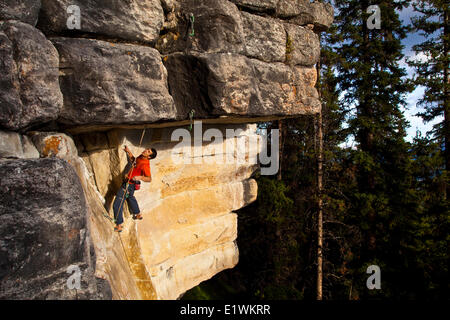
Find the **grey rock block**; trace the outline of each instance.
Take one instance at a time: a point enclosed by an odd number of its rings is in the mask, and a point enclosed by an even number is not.
[[[281,18],[291,18],[299,15],[303,13],[306,14],[311,14],[312,9],[310,0],[279,0],[277,4],[276,15]]]
[[[151,43],[157,39],[164,21],[164,14],[163,9],[159,0],[139,0],[117,1],[92,0],[88,1],[82,0],[42,0],[42,7],[39,27],[46,32],[53,33],[59,33],[69,31],[88,32],[107,37],[135,41],[139,41]],[[80,30],[72,30],[68,28],[67,21],[70,16],[67,12],[67,8],[71,5],[77,5],[80,9]]]
[[[294,1],[288,0],[280,0],[277,9],[277,16],[283,18],[287,18],[291,24],[292,23],[302,26],[309,24],[315,25],[314,26],[315,31],[325,31],[332,25],[334,18],[334,10],[331,4],[319,1],[311,2],[308,0],[298,0]]]
[[[12,130],[19,130],[37,124],[48,122],[57,118],[63,102],[58,80],[58,69],[59,61],[57,51],[39,30],[26,23],[12,20],[0,21],[0,70],[0,127]]]
[[[277,3],[280,0],[230,0],[240,6],[244,7],[245,8],[257,11],[271,11],[276,9]]]
[[[262,17],[245,12],[241,12],[244,29],[246,56],[259,59],[266,62],[281,62],[285,61],[286,49],[286,33],[283,24],[273,19]]]
[[[31,141],[29,137],[21,135],[15,132],[0,131],[0,158],[39,158],[39,153],[34,145]]]
[[[173,26],[170,33],[163,35],[158,41],[156,47],[161,53],[166,54],[181,51],[189,51],[215,53],[222,52],[245,53],[243,29],[241,15],[236,5],[228,1],[220,0],[186,0],[181,2],[174,19],[172,22]],[[191,13],[194,18],[193,31],[191,23]]]
[[[176,112],[172,98],[168,91],[167,78],[167,71],[162,62],[159,52],[153,48],[135,45],[119,44],[96,40],[69,38],[51,38],[59,52],[61,61],[60,66],[61,70],[60,83],[64,98],[64,104],[59,122],[70,125],[121,124],[132,124],[147,123],[162,120],[171,120],[176,118]]]
[[[320,43],[318,35],[308,28],[292,24],[285,23],[285,27],[287,34],[286,62],[291,65],[312,66],[318,62],[320,58]]]
[[[294,115],[317,112],[320,105],[314,83],[304,77],[297,67],[291,67],[281,63],[267,63],[240,55],[227,53],[186,55],[179,53],[169,55],[165,63],[169,73],[169,84],[177,109],[186,117],[190,109],[194,109],[196,117],[210,118],[223,115],[234,116],[249,116]],[[309,68],[309,73],[315,74],[314,68]]]
[[[291,64],[302,64],[309,66],[317,62],[320,45],[318,38],[313,31],[294,24],[289,24],[285,31],[286,22],[280,19],[239,11],[233,3],[223,0],[185,0],[176,13],[171,14],[172,19],[166,33],[159,39],[156,47],[162,54],[169,54],[177,52],[194,53],[225,53],[240,54],[266,62],[287,62]],[[195,18],[194,28],[195,32],[191,35],[192,27],[188,21],[191,13]],[[306,7],[309,11],[312,7],[309,2]],[[289,42],[286,35],[290,33]],[[286,55],[288,48],[291,52]]]
[[[87,208],[81,184],[75,170],[64,160],[47,158],[31,160],[9,160],[0,162],[0,217],[2,221],[0,225],[0,295],[0,299],[105,299],[111,297],[109,286],[104,283],[99,286],[97,284],[102,281],[94,277],[95,258],[89,236],[86,216]],[[70,265],[79,265],[81,273],[81,288],[76,291],[67,287],[67,281],[70,275],[67,270]]]
[[[41,6],[41,0],[2,0],[0,3],[0,20],[19,20],[25,23],[35,26],[38,20],[39,11]]]

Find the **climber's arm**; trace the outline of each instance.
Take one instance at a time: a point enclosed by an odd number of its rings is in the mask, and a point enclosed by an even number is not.
[[[126,152],[130,162],[133,162],[135,158],[134,157],[130,150],[126,145],[124,148],[125,153]]]

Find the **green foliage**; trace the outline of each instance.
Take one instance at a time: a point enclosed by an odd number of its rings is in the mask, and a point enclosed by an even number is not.
[[[264,177],[260,177],[258,180],[258,202],[258,207],[257,214],[261,220],[276,224],[281,224],[292,217],[292,213],[293,203],[292,199],[288,198],[286,194],[288,189],[283,182]]]
[[[450,84],[447,80],[450,57],[448,52],[450,43],[450,23],[448,19],[450,12],[450,6],[448,1],[436,0],[429,0],[425,1],[414,1],[413,5],[416,12],[421,13],[412,19],[412,23],[416,31],[418,31],[427,38],[423,43],[418,44],[413,47],[417,54],[421,54],[424,59],[412,59],[408,61],[411,66],[415,68],[417,74],[414,79],[414,83],[425,87],[425,94],[419,101],[418,105],[424,107],[424,111],[419,114],[426,121],[430,121],[440,116],[444,116],[444,112],[450,108],[449,101]],[[442,121],[435,126],[434,133],[439,137],[444,138],[445,123]]]
[[[418,114],[427,122],[442,117],[442,120],[435,124],[431,132],[444,149],[439,151],[444,154],[445,162],[445,170],[448,171],[450,166],[450,74],[449,66],[450,64],[450,5],[448,1],[436,0],[428,0],[424,1],[414,1],[413,6],[418,15],[412,19],[412,23],[416,31],[420,31],[422,35],[426,37],[425,41],[413,47],[417,55],[422,57],[422,59],[412,59],[407,62],[416,69],[416,75],[412,82],[416,85],[419,85],[425,88],[424,96],[419,100],[418,105],[423,107],[423,111]],[[444,173],[442,182],[443,181],[445,185],[445,193],[450,195],[450,182],[448,179],[448,173]]]
[[[322,37],[322,53],[318,86],[322,103],[324,159],[323,195],[324,233],[323,291],[324,299],[448,299],[448,277],[449,205],[447,197],[448,176],[442,142],[418,135],[412,144],[405,141],[407,124],[402,112],[406,95],[413,88],[399,62],[403,57],[401,41],[410,28],[401,24],[397,13],[411,1],[379,0],[382,16],[382,30],[368,30],[366,26],[368,1],[336,0],[334,4],[336,9],[335,25]],[[220,293],[225,284],[234,290],[234,297],[253,299],[316,299],[317,199],[317,161],[316,118],[312,116],[283,120],[282,181],[272,177],[258,177],[258,198],[254,203],[238,211],[238,245],[240,252],[240,263],[233,269],[219,274],[212,282],[222,284],[214,289]],[[436,66],[415,65],[424,72],[416,82],[429,87],[430,95],[426,94],[423,100],[431,104],[429,118],[439,111],[436,104],[445,90],[439,74],[446,58],[438,54],[445,37],[434,44],[430,42],[416,48],[423,50],[435,50]],[[382,290],[368,290],[366,268],[373,264],[381,267]],[[427,18],[442,12],[445,1],[423,1],[431,10],[416,4]],[[414,25],[431,34],[443,26],[425,18]],[[352,147],[342,146],[349,139],[355,140]],[[268,130],[276,124],[267,123]],[[207,297],[200,291],[198,297]],[[210,284],[203,284],[203,290]]]

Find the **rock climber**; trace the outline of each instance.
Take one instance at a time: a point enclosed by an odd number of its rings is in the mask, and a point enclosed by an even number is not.
[[[120,232],[122,231],[123,216],[124,196],[127,201],[130,210],[133,215],[133,219],[143,220],[143,218],[136,199],[134,195],[135,191],[140,189],[140,185],[141,181],[148,182],[152,182],[150,166],[150,160],[156,158],[158,152],[153,148],[149,148],[144,150],[136,159],[126,145],[123,150],[127,153],[128,165],[131,165],[131,167],[126,175],[122,184],[116,195],[113,205],[114,215],[116,222],[115,231]]]

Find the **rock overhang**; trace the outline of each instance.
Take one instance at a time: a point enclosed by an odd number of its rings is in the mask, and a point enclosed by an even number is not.
[[[9,64],[5,63],[2,82],[5,88],[15,88],[0,92],[2,107],[9,118],[2,120],[1,126],[9,130],[26,131],[47,122],[55,123],[62,127],[142,125],[168,123],[180,123],[189,119],[189,115],[194,109],[196,118],[221,123],[237,121],[244,117],[252,122],[317,113],[321,105],[315,87],[315,64],[318,60],[320,44],[314,29],[318,20],[329,26],[331,15],[328,5],[317,2],[309,4],[299,1],[294,6],[285,4],[282,0],[261,2],[216,0],[186,1],[163,1],[162,5],[156,0],[133,4],[134,11],[126,13],[103,1],[96,10],[80,1],[75,3],[83,13],[84,29],[74,32],[65,25],[68,13],[63,9],[69,4],[66,0],[42,1],[39,30],[26,23],[11,20],[2,25],[13,27],[0,53]],[[29,22],[30,11],[21,16],[19,9],[25,4],[24,0],[18,2],[2,15]],[[147,43],[121,33],[124,26],[136,28],[136,38],[150,37]],[[141,27],[154,12],[157,22]],[[16,77],[16,70],[33,70],[24,77]],[[190,13],[197,17],[192,27],[188,22]],[[149,7],[146,13],[137,14],[139,6]],[[39,7],[37,0],[27,2],[30,8]],[[111,21],[98,18],[112,16],[116,17]],[[310,20],[293,21],[307,15]],[[22,39],[26,39],[27,46],[23,48]]]
[[[8,0],[9,8],[0,7],[0,55],[5,62],[0,68],[0,99],[3,116],[0,120],[0,135],[7,143],[0,146],[0,158],[13,158],[59,157],[71,163],[80,178],[87,207],[78,217],[88,217],[90,229],[86,234],[92,238],[96,256],[91,262],[95,264],[95,276],[109,281],[115,299],[175,299],[186,290],[226,268],[233,268],[238,260],[236,215],[232,212],[256,200],[257,186],[252,177],[257,168],[253,163],[236,166],[211,164],[173,165],[169,157],[175,142],[161,139],[175,129],[191,126],[194,121],[202,121],[206,128],[243,129],[247,136],[256,135],[250,124],[319,113],[320,103],[315,85],[317,76],[315,66],[319,58],[320,45],[316,33],[325,30],[332,22],[332,7],[327,4],[302,0],[232,0],[163,0],[129,1],[130,11],[106,1],[56,0]],[[147,217],[142,225],[126,218],[123,250],[114,244],[117,240],[105,217],[115,189],[120,185],[120,169],[125,166],[125,159],[119,151],[126,144],[139,153],[138,137],[144,128],[152,137],[144,143],[156,145],[161,151],[154,165],[155,188],[144,187],[139,197]],[[80,6],[84,21],[81,30],[68,30],[68,4]],[[7,148],[12,141],[22,144],[14,150]],[[28,132],[29,138],[13,131]],[[30,136],[35,145],[30,147]]]

